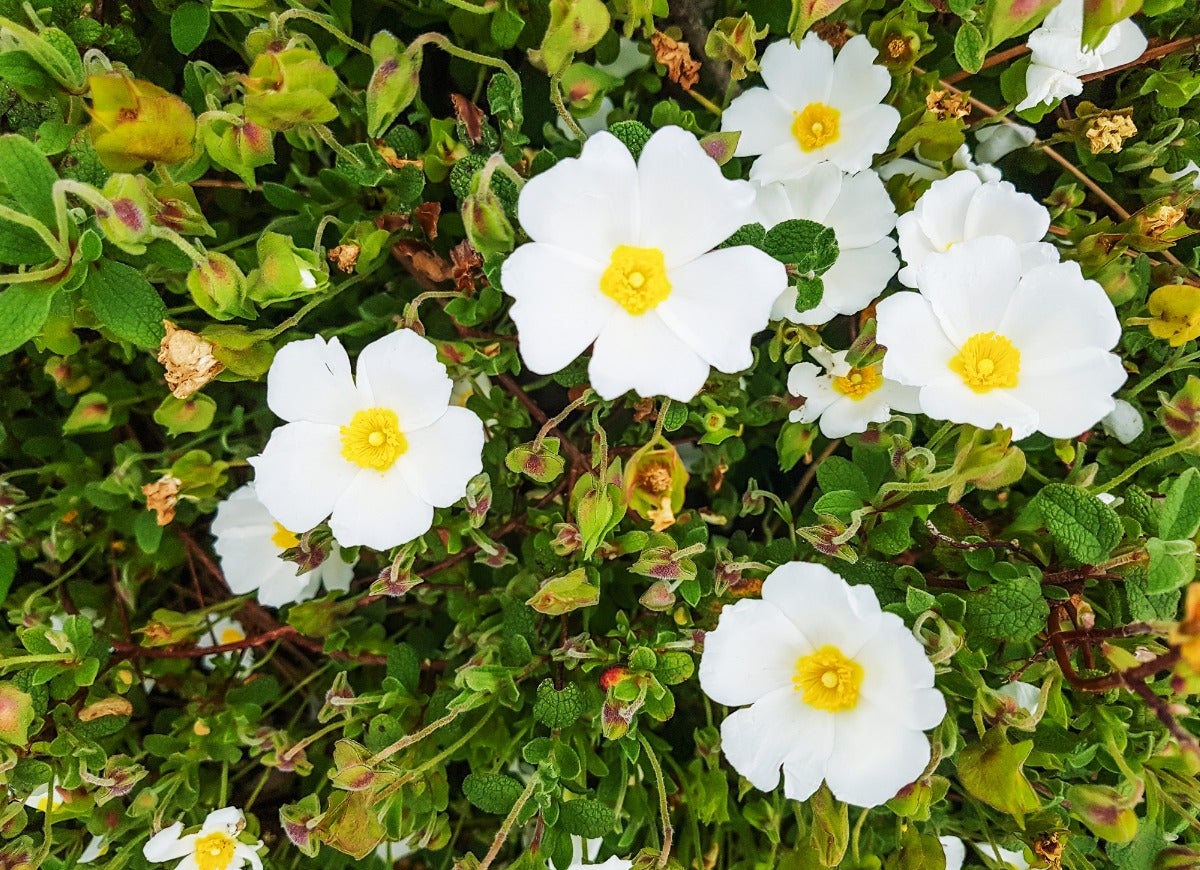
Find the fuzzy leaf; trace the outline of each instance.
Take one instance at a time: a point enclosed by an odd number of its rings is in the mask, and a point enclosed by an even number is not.
[[[1123,532],[1120,520],[1114,511],[1097,498],[1076,487],[1059,483],[1050,483],[1035,497],[1046,526],[1055,540],[1071,558],[1084,564],[1097,564],[1107,557],[1120,541]]]
[[[575,683],[566,683],[561,690],[556,690],[551,680],[547,679],[538,686],[536,699],[533,708],[533,715],[541,723],[551,729],[561,729],[569,726],[575,722],[585,710],[585,704],[581,692]]]
[[[464,780],[462,786],[464,794],[473,805],[485,812],[503,816],[509,812],[520,797],[524,789],[519,781],[509,776],[501,774],[469,774]]]
[[[1050,609],[1042,596],[1040,583],[1031,577],[1024,576],[997,582],[969,597],[966,618],[968,632],[977,637],[1014,642],[1026,641],[1044,628]]]

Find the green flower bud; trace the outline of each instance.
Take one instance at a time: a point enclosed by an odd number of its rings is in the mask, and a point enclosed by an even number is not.
[[[880,47],[878,61],[894,74],[901,74],[910,71],[917,60],[931,49],[933,42],[927,25],[910,12],[906,14],[904,9],[897,9],[869,26],[868,37],[872,44]]]
[[[300,124],[326,123],[338,117],[338,110],[330,100],[338,85],[337,74],[324,63],[316,52],[305,48],[293,47],[277,51],[269,50],[255,58],[248,74],[241,78],[246,91],[245,112],[247,119],[270,130],[287,130]]]
[[[241,125],[218,119],[207,125],[204,130],[204,143],[207,153],[214,163],[236,174],[251,188],[255,185],[254,170],[258,167],[271,164],[274,160],[273,132],[261,125],[246,121]],[[230,106],[229,110],[233,111],[241,107]]]
[[[515,243],[515,233],[513,227],[506,214],[502,203],[498,196],[488,189],[470,195],[463,200],[462,212],[467,238],[471,245],[485,258],[513,251]]]
[[[253,308],[247,300],[247,279],[235,262],[225,254],[208,252],[206,262],[195,266],[186,278],[186,284],[195,303],[209,315],[219,320],[226,320],[236,317],[250,318],[254,316]]]
[[[136,256],[145,253],[147,243],[152,240],[153,216],[157,213],[159,205],[149,188],[148,179],[144,176],[119,173],[111,176],[105,185],[102,192],[112,205],[112,210],[104,213],[97,211],[97,221],[107,240],[128,253]]]
[[[549,0],[550,21],[539,49],[529,51],[531,63],[553,76],[563,73],[571,62],[575,54],[593,48],[609,30],[611,19],[603,0]]]
[[[375,68],[366,92],[366,102],[368,121],[368,134],[373,137],[381,137],[401,113],[413,102],[419,91],[419,75],[423,58],[421,45],[415,45],[403,50],[403,44],[388,31],[381,31],[372,38],[370,49]]]
[[[120,71],[89,77],[92,121],[89,130],[93,145],[102,163],[114,171],[132,171],[149,162],[169,164],[182,162],[192,156],[196,124],[193,113],[182,99],[149,82],[131,78]]]
[[[273,232],[265,232],[259,239],[256,245],[260,266],[249,275],[247,294],[251,300],[264,307],[274,303],[307,296],[320,291],[328,284],[327,266],[310,250],[297,248],[288,236]]]
[[[621,79],[592,66],[582,63],[572,63],[562,76],[562,86],[565,98],[575,115],[586,117],[599,108],[600,102],[607,91],[621,84]]]
[[[754,19],[748,12],[738,18],[728,17],[718,20],[708,35],[705,46],[705,53],[712,59],[729,62],[731,66],[731,76],[733,80],[740,81],[746,78],[748,74],[759,69],[756,59],[756,41],[767,35],[768,29],[764,27],[761,31],[756,28]]]
[[[1112,787],[1097,785],[1071,786],[1067,791],[1065,804],[1069,806],[1072,815],[1079,819],[1097,836],[1111,842],[1128,842],[1136,835],[1138,824],[1137,816],[1130,805],[1134,800],[1123,796]]]

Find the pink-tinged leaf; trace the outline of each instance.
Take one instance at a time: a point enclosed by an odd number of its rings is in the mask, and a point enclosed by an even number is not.
[[[844,4],[848,0],[793,0],[791,19],[789,28],[793,39],[797,40],[816,22],[826,17]]]
[[[989,0],[984,16],[985,30],[988,48],[993,48],[1005,40],[1028,32],[1035,28],[1061,0]]]
[[[1085,47],[1094,49],[1101,43],[1113,25],[1132,16],[1140,10],[1144,0],[1084,0],[1083,27],[1083,43]]]

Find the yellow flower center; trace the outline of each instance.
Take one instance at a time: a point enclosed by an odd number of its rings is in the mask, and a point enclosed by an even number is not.
[[[840,134],[840,110],[823,103],[809,103],[802,111],[794,113],[795,117],[792,127],[792,132],[802,151],[808,153],[825,147],[838,141]]]
[[[276,521],[274,533],[271,538],[272,543],[281,551],[298,546],[299,542],[299,537]]]
[[[398,417],[393,410],[382,408],[372,408],[357,412],[349,424],[341,427],[342,454],[345,459],[359,467],[385,471],[407,450],[408,444],[399,427]]]
[[[600,279],[600,290],[632,315],[639,316],[654,308],[667,299],[671,292],[671,284],[668,278],[663,252],[656,248],[642,248],[619,244],[613,252],[610,263]]]
[[[1020,352],[1006,336],[990,332],[976,333],[968,339],[959,352],[949,363],[949,368],[961,377],[968,387],[978,393],[985,393],[997,388],[1012,388],[1017,386],[1020,367]]]
[[[195,842],[194,851],[194,861],[200,870],[227,870],[234,858],[236,843],[227,833],[216,831],[198,838]]]
[[[836,646],[827,645],[811,654],[798,659],[792,681],[795,690],[803,693],[803,701],[810,706],[823,711],[834,713],[852,709],[856,706],[864,673],[861,665],[845,656]]]
[[[869,366],[865,368],[853,368],[846,375],[832,378],[833,386],[836,391],[854,401],[860,401],[883,385],[879,366]]]
[[[219,639],[219,643],[223,645],[225,644],[236,643],[245,639],[244,633],[235,627],[228,627],[222,630]]]

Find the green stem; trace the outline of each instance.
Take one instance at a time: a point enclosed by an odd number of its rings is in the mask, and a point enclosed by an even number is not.
[[[284,321],[270,332],[266,339],[272,339],[292,328],[299,324],[304,317],[318,306],[328,301],[350,287],[361,281],[361,276],[356,275],[334,286],[325,294],[311,300],[307,303],[293,315]]]
[[[856,821],[851,837],[851,853],[856,862],[860,859],[860,845],[861,835],[867,818],[870,812],[869,808],[863,810]]]
[[[1114,478],[1102,484],[1096,484],[1087,490],[1093,494],[1111,491],[1132,477],[1145,467],[1179,453],[1195,449],[1200,446],[1200,435],[1193,435],[1178,442],[1158,449],[1132,464]]]
[[[54,236],[50,229],[41,222],[32,217],[8,207],[0,204],[0,217],[28,228],[35,232],[57,258],[61,261],[69,259],[70,253],[69,249],[64,242]]]
[[[470,51],[456,45],[441,33],[431,32],[417,37],[410,45],[410,49],[414,47],[426,44],[433,44],[450,54],[459,58],[501,70],[511,82],[514,93],[518,99],[522,99],[523,90],[520,77],[510,65],[502,59]]]
[[[37,282],[54,277],[63,273],[64,269],[63,264],[59,262],[49,267],[29,272],[20,272],[4,274],[0,274],[0,286]]]
[[[307,9],[292,8],[280,14],[276,19],[276,25],[278,26],[293,18],[299,18],[316,24],[344,43],[365,54],[370,55],[370,48],[366,45],[345,34],[342,30],[322,16]]]
[[[173,244],[183,252],[197,266],[202,266],[206,264],[208,259],[200,250],[186,240],[175,231],[165,227],[157,226],[151,228],[151,236],[165,240]]]
[[[311,124],[310,127],[326,145],[342,159],[356,167],[364,167],[361,159],[346,148],[339,142],[328,127],[323,124]]]
[[[661,870],[667,866],[673,841],[673,829],[671,825],[665,787],[665,781],[661,766],[656,755],[645,736],[639,732],[638,738],[650,764],[655,778],[659,803],[659,807],[662,823],[662,849],[656,866]]]
[[[372,767],[399,751],[422,740],[449,724],[456,719],[460,711],[455,710],[431,723],[419,731],[405,737],[383,749],[366,762],[368,767]]]
[[[48,654],[32,654],[0,659],[0,671],[6,671],[13,667],[29,664],[52,663],[68,664],[73,661],[72,657],[65,653],[52,653]]]
[[[547,435],[561,423],[574,411],[592,399],[592,390],[587,387],[582,394],[575,400],[568,404],[563,410],[553,417],[549,418],[539,431],[533,442],[535,451],[540,447]]]
[[[523,791],[504,820],[491,845],[488,852],[478,866],[478,870],[487,870],[494,861],[531,796],[538,782],[536,776],[531,778]]]
[[[690,89],[685,92],[702,106],[717,117],[720,118],[723,114],[723,110],[718,106],[706,97],[699,93]]]
[[[1126,395],[1126,399],[1132,399],[1160,378],[1183,366],[1200,359],[1200,352],[1196,352],[1185,357],[1178,353],[1173,358],[1167,361],[1162,367],[1140,379],[1130,390]]]
[[[550,78],[550,92],[551,100],[557,113],[575,137],[580,140],[587,140],[587,135],[578,124],[565,105],[561,89],[561,73]]]

